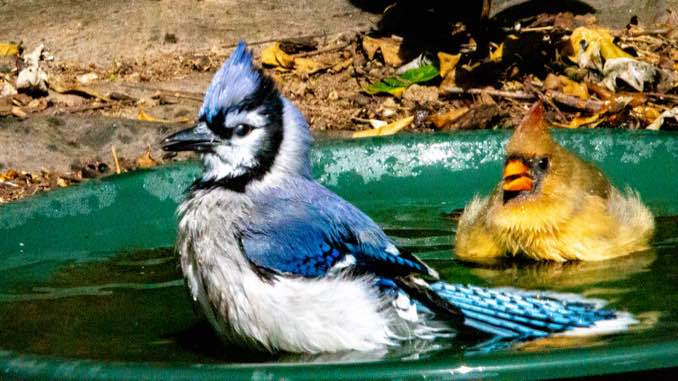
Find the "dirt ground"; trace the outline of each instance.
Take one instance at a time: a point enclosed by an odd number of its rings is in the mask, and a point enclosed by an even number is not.
[[[454,39],[440,41],[436,34],[441,24],[446,30],[467,24],[469,31],[458,34],[466,40],[485,29],[510,30],[519,19],[537,28],[552,28],[554,18],[544,22],[535,15],[544,8],[566,12],[570,30],[589,21],[583,15],[598,8],[598,21],[623,28],[635,14],[648,25],[671,7],[678,5],[678,0],[628,0],[573,2],[493,1],[491,15],[498,24],[476,23],[480,10],[470,7],[467,13],[432,2],[396,2],[389,13],[381,13],[392,2],[360,0],[346,1],[326,0],[289,2],[269,0],[78,1],[0,0],[0,42],[21,42],[27,52],[41,43],[45,45],[50,86],[45,95],[15,94],[8,107],[21,113],[0,118],[0,203],[29,195],[38,191],[72,184],[90,178],[173,160],[159,150],[157,142],[168,133],[192,125],[212,75],[239,40],[246,40],[260,63],[260,53],[276,41],[289,41],[285,49],[294,58],[309,58],[326,68],[314,73],[268,66],[264,71],[275,78],[283,94],[296,103],[305,114],[315,132],[367,130],[373,120],[398,120],[412,115],[415,119],[408,129],[426,132],[434,131],[430,115],[470,107],[471,111],[457,122],[452,129],[479,128],[514,125],[524,110],[522,100],[482,93],[453,96],[442,94],[437,84],[411,85],[398,97],[365,94],[365,86],[397,73],[395,68],[380,57],[369,59],[361,43],[367,33],[377,37],[395,36],[414,53],[401,49],[402,59],[410,60],[424,47],[454,51],[467,48]],[[0,59],[0,74],[9,81],[14,63]],[[571,115],[556,108],[558,116],[563,120]],[[460,13],[453,23],[446,17],[453,13]],[[502,77],[513,72],[500,68]],[[563,3],[572,5],[561,9]]]

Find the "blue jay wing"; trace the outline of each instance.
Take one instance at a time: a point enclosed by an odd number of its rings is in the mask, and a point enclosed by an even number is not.
[[[246,257],[254,264],[272,271],[306,277],[322,277],[336,267],[346,267],[358,273],[368,273],[384,276],[395,276],[416,273],[436,276],[435,273],[415,257],[406,253],[401,253],[383,232],[368,216],[317,183],[306,180],[301,185],[302,189],[296,189],[294,194],[303,194],[307,198],[290,197],[286,199],[284,193],[275,199],[256,200],[257,209],[249,228],[243,232],[241,240]]]
[[[246,257],[254,264],[275,272],[292,274],[305,277],[316,277],[323,276],[334,266],[346,256],[348,249],[340,237],[333,237],[325,232],[315,223],[310,223],[296,219],[269,224],[266,230],[251,231],[241,239]]]

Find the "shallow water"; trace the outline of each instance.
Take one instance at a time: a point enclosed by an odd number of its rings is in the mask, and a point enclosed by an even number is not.
[[[207,325],[199,320],[184,289],[176,258],[171,247],[158,249],[89,256],[100,260],[81,261],[65,260],[57,264],[57,269],[49,279],[33,279],[31,274],[41,272],[40,266],[54,266],[54,262],[33,264],[0,272],[0,349],[40,355],[113,361],[141,361],[185,363],[343,361],[466,355],[481,339],[472,337],[452,340],[438,340],[434,347],[416,341],[385,353],[351,353],[317,356],[282,355],[270,356],[222,346]],[[370,205],[365,208],[400,246],[412,251],[437,269],[445,280],[456,283],[469,283],[486,286],[506,286],[580,293],[588,297],[608,300],[611,308],[632,312],[640,322],[628,332],[608,336],[546,339],[513,347],[508,351],[541,351],[547,348],[563,348],[593,346],[609,343],[628,345],[678,337],[678,217],[658,217],[658,232],[653,250],[606,262],[562,264],[513,264],[489,268],[464,265],[451,259],[453,236],[456,225],[453,216],[439,213],[446,205],[421,207]]]

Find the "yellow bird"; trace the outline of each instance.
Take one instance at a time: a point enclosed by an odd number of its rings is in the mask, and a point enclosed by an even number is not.
[[[515,131],[506,148],[506,159],[502,179],[489,197],[481,198],[477,196],[466,206],[459,222],[455,244],[456,256],[459,260],[489,263],[508,257],[522,256],[536,260],[566,261],[573,260],[600,261],[647,249],[654,232],[654,217],[635,191],[627,189],[624,193],[615,188],[598,168],[584,161],[554,141],[550,135],[544,116],[542,103],[536,103]]]

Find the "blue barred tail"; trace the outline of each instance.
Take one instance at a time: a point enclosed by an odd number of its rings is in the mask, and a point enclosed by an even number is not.
[[[549,292],[533,292],[515,289],[490,289],[466,285],[455,285],[439,282],[431,285],[432,289],[444,299],[460,309],[464,316],[464,325],[502,338],[522,340],[528,340],[547,336],[558,333],[573,334],[595,334],[617,332],[625,330],[636,321],[627,313],[603,308],[603,303],[574,295]]]

